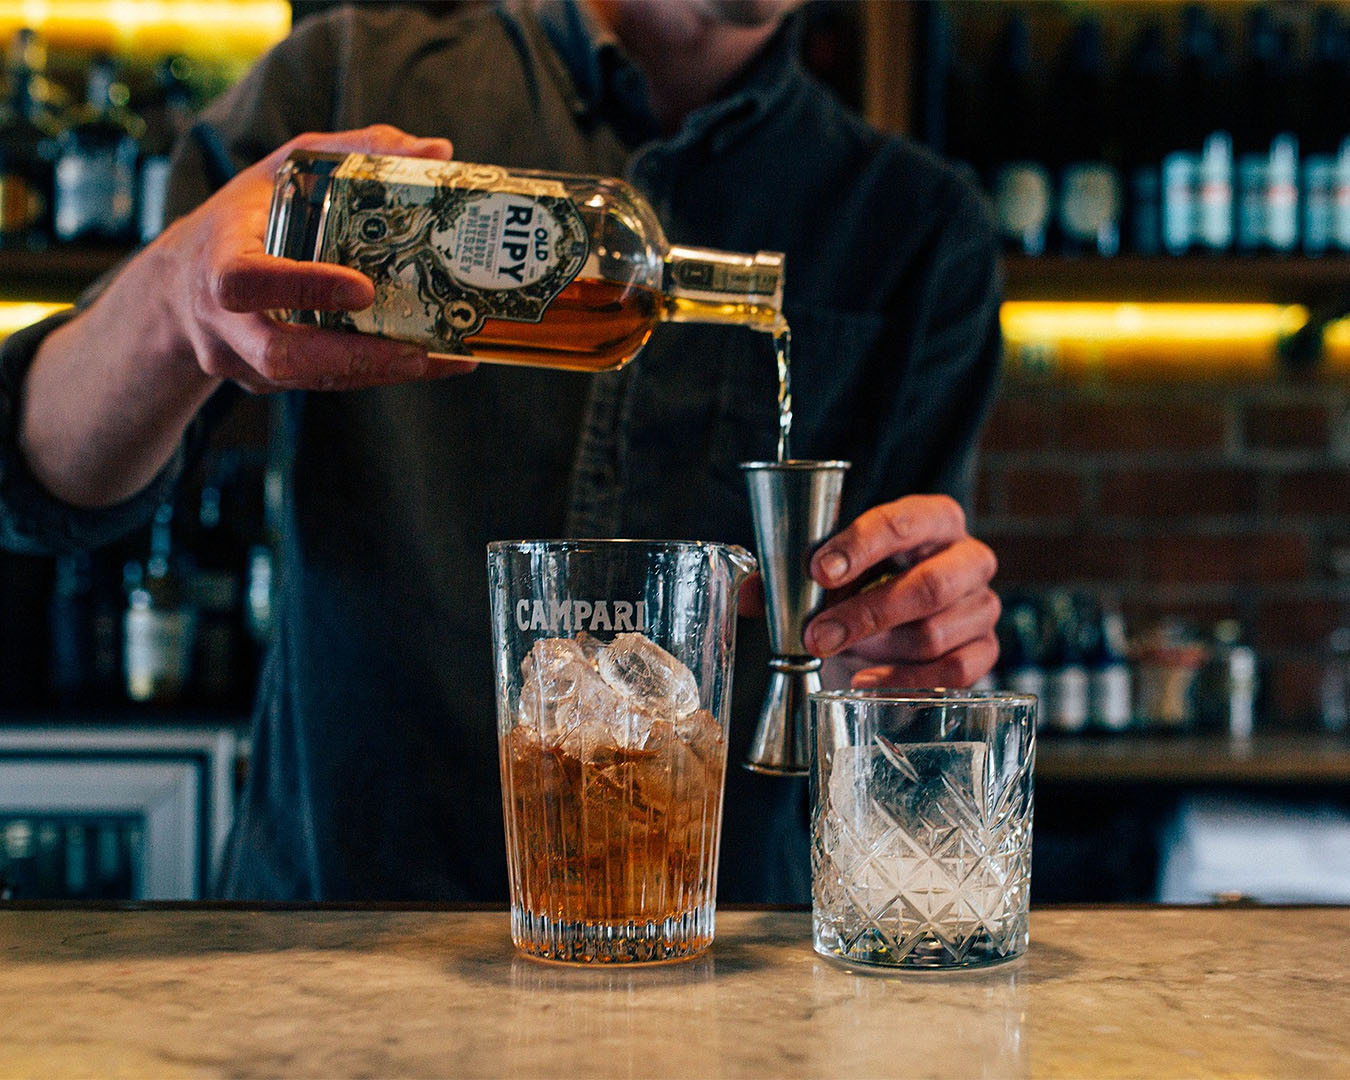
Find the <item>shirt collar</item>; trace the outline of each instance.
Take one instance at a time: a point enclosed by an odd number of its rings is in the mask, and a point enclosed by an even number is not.
[[[579,112],[584,116],[608,120],[631,147],[660,139],[660,128],[650,104],[645,77],[626,54],[616,36],[578,0],[535,0],[533,7],[540,24],[550,38],[571,75],[577,91]],[[672,140],[681,142],[716,129],[740,128],[767,114],[786,91],[797,70],[801,41],[801,19],[793,14],[718,100],[690,114]]]

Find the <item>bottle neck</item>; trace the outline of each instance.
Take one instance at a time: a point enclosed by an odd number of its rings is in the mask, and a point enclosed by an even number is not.
[[[90,71],[87,84],[87,104],[92,113],[100,117],[105,117],[111,113],[115,107],[112,97],[112,89],[115,79],[112,69],[98,63]]]
[[[663,280],[664,303],[661,315],[665,321],[716,323],[740,325],[772,333],[783,325],[782,306],[784,257],[781,253],[764,251],[750,255],[703,248],[674,246],[666,253]]]

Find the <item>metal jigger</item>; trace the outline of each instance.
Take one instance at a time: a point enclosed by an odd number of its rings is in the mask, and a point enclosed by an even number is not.
[[[791,460],[776,462],[748,462],[741,465],[747,481],[757,550],[763,583],[771,649],[770,682],[760,714],[756,733],[745,765],[749,770],[778,775],[805,775],[809,769],[808,694],[821,688],[820,659],[809,655],[802,638],[803,627],[822,602],[825,590],[810,577],[809,562],[817,546],[834,532],[838,520],[843,479],[850,462]]]

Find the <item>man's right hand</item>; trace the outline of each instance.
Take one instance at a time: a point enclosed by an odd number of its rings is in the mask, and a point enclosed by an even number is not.
[[[378,125],[354,131],[300,135],[233,179],[197,210],[176,222],[156,241],[158,259],[166,261],[166,298],[182,336],[204,374],[236,382],[255,393],[292,389],[353,389],[464,372],[477,366],[471,361],[430,361],[423,347],[369,336],[277,323],[266,312],[282,308],[355,311],[369,307],[375,298],[372,282],[357,270],[337,265],[278,258],[265,253],[264,240],[275,172],[293,150],[347,151],[449,159],[453,149],[448,139],[414,138],[393,127]]]
[[[275,172],[293,149],[372,152],[447,159],[452,145],[444,139],[416,139],[388,126],[375,126],[355,131],[300,136],[242,173],[126,263],[92,304],[44,338],[27,373],[20,405],[18,441],[34,477],[54,496],[79,507],[107,507],[140,492],[171,458],[192,418],[223,380],[231,379],[250,391],[355,389],[471,371],[473,362],[430,360],[423,348],[369,336],[277,323],[266,312],[282,308],[359,310],[373,303],[373,283],[358,271],[334,265],[277,258],[266,254],[264,242]]]

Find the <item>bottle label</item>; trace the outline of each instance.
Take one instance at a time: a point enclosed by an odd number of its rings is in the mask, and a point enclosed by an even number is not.
[[[134,203],[134,183],[133,178],[134,144],[127,142],[131,149],[130,157],[121,147],[66,154],[58,161],[55,172],[55,233],[60,240],[70,241],[89,235],[111,238],[123,236],[132,222]]]
[[[1340,145],[1335,159],[1333,185],[1333,207],[1331,213],[1331,232],[1334,246],[1343,251],[1350,251],[1350,138]]]
[[[171,698],[187,680],[194,626],[190,614],[182,610],[161,612],[134,608],[127,611],[125,618],[125,670],[128,694],[133,700],[146,701],[162,696]]]
[[[693,259],[682,259],[671,266],[671,289],[692,293],[712,293],[736,296],[772,296],[781,278],[779,270],[750,266],[743,266]]]
[[[1303,220],[1302,241],[1304,251],[1311,255],[1321,254],[1327,251],[1331,244],[1332,222],[1335,188],[1335,165],[1329,156],[1319,155],[1306,158],[1302,167]]]
[[[1115,663],[1096,670],[1091,674],[1090,693],[1090,706],[1092,717],[1099,726],[1109,730],[1122,730],[1130,725],[1132,718],[1132,686],[1130,669],[1123,663]]]
[[[1119,217],[1121,197],[1118,178],[1112,169],[1101,163],[1086,162],[1070,165],[1063,172],[1060,208],[1060,224],[1066,236],[1085,243],[1096,244],[1115,230]]]
[[[1015,240],[1026,254],[1039,254],[1044,250],[1045,234],[1051,207],[1050,178],[1045,169],[1037,163],[1028,161],[1016,161],[1008,164],[999,170],[994,186],[994,198],[1000,231],[1005,237]]]
[[[24,176],[12,172],[0,173],[0,232],[10,236],[24,233],[41,221],[46,208],[46,201],[40,189]]]
[[[148,243],[161,233],[165,224],[167,188],[170,164],[170,159],[166,156],[149,157],[141,164],[140,183],[140,196],[138,212],[138,233],[142,243]]]
[[[322,324],[421,343],[440,351],[472,355],[467,339],[480,330],[487,318],[536,323],[561,291],[578,276],[590,252],[587,225],[560,182],[510,174],[502,168],[465,163],[350,154],[335,171],[318,259],[354,267],[372,279],[377,290],[373,306],[361,312],[328,314]]]
[[[1197,155],[1184,152],[1175,152],[1164,159],[1162,167],[1162,239],[1165,250],[1170,254],[1182,254],[1189,250],[1194,240],[1196,208],[1198,202],[1197,183],[1199,167]]]
[[[1233,243],[1233,155],[1231,138],[1224,132],[1216,132],[1206,139],[1200,161],[1198,173],[1199,189],[1198,196],[1197,233],[1199,241],[1209,250],[1218,251],[1227,250]]]
[[[1266,218],[1267,206],[1265,197],[1268,172],[1268,160],[1262,155],[1247,155],[1238,161],[1238,201],[1236,242],[1239,249],[1245,251],[1255,251],[1264,247],[1266,236]]]
[[[1056,669],[1050,673],[1047,685],[1049,727],[1061,731],[1074,732],[1081,731],[1088,721],[1090,684],[1087,670],[1075,664]]]
[[[1162,247],[1161,196],[1161,171],[1159,166],[1151,165],[1137,168],[1131,176],[1132,233],[1131,238],[1134,251],[1142,255],[1157,255]]]
[[[1266,240],[1272,249],[1283,252],[1291,251],[1296,246],[1298,237],[1298,144],[1294,135],[1278,135],[1272,142],[1266,179]]]

